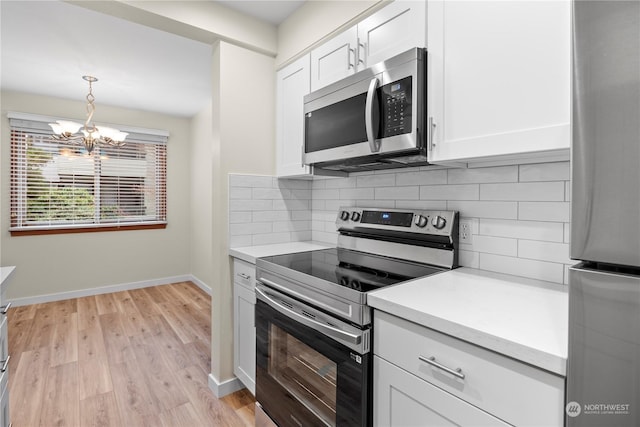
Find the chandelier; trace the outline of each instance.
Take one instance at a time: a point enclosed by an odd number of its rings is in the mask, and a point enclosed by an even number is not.
[[[98,80],[96,77],[85,75],[82,78],[89,83],[89,92],[86,97],[87,103],[86,109],[87,115],[84,125],[71,121],[58,120],[56,123],[49,123],[54,133],[53,137],[55,140],[77,144],[83,144],[89,154],[91,153],[97,144],[106,144],[112,146],[122,146],[128,133],[120,131],[116,129],[103,126],[95,126],[92,122],[92,118],[95,111],[94,102],[95,98],[92,93],[92,84]]]

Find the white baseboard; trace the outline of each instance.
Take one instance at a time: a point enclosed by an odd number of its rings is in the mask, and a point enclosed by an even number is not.
[[[210,296],[212,296],[212,290],[210,286],[209,286],[204,282],[192,274],[190,275],[191,279],[190,280]]]
[[[243,384],[237,377],[227,380],[223,382],[219,382],[211,372],[208,376],[208,383],[209,387],[217,398],[220,398],[245,388]]]
[[[50,302],[82,297],[109,293],[155,286],[168,284],[187,281],[193,281],[194,276],[189,274],[188,275],[174,276],[141,281],[81,290],[41,295],[37,296],[12,299],[7,299],[14,307],[33,304]],[[211,294],[211,290],[207,287],[210,290],[202,289]],[[198,286],[202,288],[202,286],[194,281]]]

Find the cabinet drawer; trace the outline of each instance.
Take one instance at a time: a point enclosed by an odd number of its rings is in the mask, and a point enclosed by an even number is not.
[[[4,388],[0,395],[2,396],[0,399],[0,427],[8,427],[12,424],[10,423],[9,406],[9,391]]]
[[[234,259],[233,280],[236,283],[244,286],[248,288],[253,290],[255,286],[255,265],[249,263],[238,259]]]
[[[9,354],[8,349],[8,322],[6,316],[0,316],[3,318],[0,322],[0,367]]]
[[[563,426],[564,378],[549,373],[474,345],[377,310],[374,316],[374,353],[390,362],[511,424],[535,426]],[[445,371],[450,368],[453,373]]]

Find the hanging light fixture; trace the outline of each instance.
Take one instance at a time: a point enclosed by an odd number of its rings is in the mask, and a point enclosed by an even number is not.
[[[87,116],[84,125],[71,121],[58,120],[56,123],[49,123],[54,132],[53,139],[60,141],[69,142],[84,145],[88,153],[91,153],[97,144],[105,144],[113,146],[122,146],[128,133],[113,128],[102,126],[95,126],[92,122],[92,118],[95,111],[94,102],[95,98],[92,93],[92,84],[98,80],[95,76],[83,76],[82,78],[89,83],[89,92],[86,97],[87,101]]]

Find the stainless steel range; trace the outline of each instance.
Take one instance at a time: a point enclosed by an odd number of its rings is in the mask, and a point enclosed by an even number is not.
[[[454,211],[421,211],[369,208],[341,208],[336,223],[339,234],[337,248],[261,258],[257,260],[256,313],[257,358],[256,363],[256,397],[260,407],[279,427],[320,426],[368,426],[372,425],[371,406],[372,365],[371,361],[372,311],[367,305],[367,292],[451,269],[458,266],[458,213]],[[260,413],[255,417],[262,419],[264,414]]]

